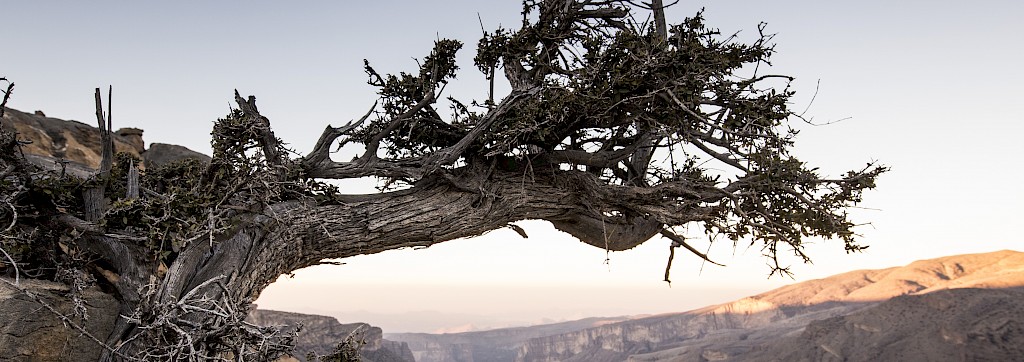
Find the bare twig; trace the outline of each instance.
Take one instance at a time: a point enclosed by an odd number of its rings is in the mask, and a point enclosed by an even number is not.
[[[678,246],[682,246],[695,255],[707,262],[724,267],[725,265],[710,260],[708,256],[688,244],[683,237],[681,237],[667,229],[663,229],[660,234],[668,238],[674,242],[670,247],[670,254],[666,269],[664,281],[671,283],[669,279],[669,271],[674,255],[673,249]]]
[[[111,123],[109,117],[104,115],[100,88],[95,88],[95,94],[96,112],[98,127],[101,131],[102,143],[102,149],[100,169],[100,174],[103,178],[108,176],[112,167],[113,159],[113,147],[110,127]],[[112,93],[112,85],[109,92]],[[108,106],[110,101],[108,98]]]

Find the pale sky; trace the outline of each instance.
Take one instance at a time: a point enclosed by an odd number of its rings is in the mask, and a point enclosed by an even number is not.
[[[1019,185],[1024,176],[1024,90],[1024,49],[1024,3],[1015,1],[682,1],[668,11],[669,22],[677,22],[704,6],[708,25],[753,38],[758,22],[765,21],[777,44],[773,72],[796,76],[793,110],[806,108],[820,80],[820,89],[809,111],[816,122],[842,121],[826,126],[802,126],[795,153],[833,176],[875,160],[892,167],[853,215],[867,224],[858,229],[870,248],[861,254],[845,255],[841,241],[822,241],[809,248],[814,265],[794,265],[797,282],[855,269],[882,268],[945,255],[1024,248],[1020,230],[1024,192]],[[358,2],[210,1],[140,2],[118,1],[0,1],[0,74],[18,84],[8,106],[25,111],[44,110],[48,116],[90,122],[93,112],[92,88],[114,85],[114,126],[144,128],[146,142],[177,143],[208,154],[211,122],[227,113],[233,89],[255,96],[278,136],[299,152],[308,152],[326,124],[340,125],[363,114],[376,98],[361,69],[365,57],[381,72],[410,71],[438,37],[458,39],[467,44],[461,53],[459,79],[445,90],[460,99],[484,98],[486,86],[471,62],[482,21],[487,29],[518,26],[520,5],[517,1],[362,1]],[[335,315],[345,322],[364,321],[385,327],[385,332],[452,330],[469,323],[479,328],[593,316],[679,312],[772,289],[795,280],[766,277],[768,270],[759,248],[719,241],[710,247],[711,256],[729,267],[703,266],[696,258],[677,252],[671,289],[661,280],[669,241],[656,239],[628,252],[612,253],[606,265],[604,251],[583,244],[541,222],[524,222],[529,240],[502,229],[474,239],[452,241],[421,250],[401,250],[343,260],[347,265],[308,268],[271,286],[257,302],[264,308]],[[366,183],[351,186],[350,190],[366,190]]]

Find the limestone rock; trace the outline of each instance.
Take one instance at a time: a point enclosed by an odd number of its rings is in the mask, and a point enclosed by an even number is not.
[[[360,354],[364,362],[415,362],[414,356],[406,343],[384,340],[382,329],[363,323],[342,324],[332,317],[266,310],[254,310],[247,320],[251,323],[264,326],[283,326],[288,331],[295,330],[300,324],[302,327],[296,339],[296,348],[291,358],[301,361],[305,361],[305,356],[312,351],[324,355],[332,351],[337,344],[343,341],[350,335],[359,335],[366,342],[360,350]]]
[[[195,159],[205,163],[210,161],[210,157],[182,146],[159,143],[154,143],[142,154],[146,168],[152,168],[162,166],[172,162],[187,159]]]
[[[63,159],[83,165],[88,168],[97,169],[101,160],[102,143],[99,129],[81,122],[73,121],[67,121],[36,114],[30,114],[7,108],[4,114],[2,125],[5,129],[17,132],[19,140],[32,142],[22,147],[24,153],[46,156],[56,159]],[[112,135],[115,153],[125,152],[141,158],[141,154],[133,140],[115,133]]]
[[[403,342],[408,344],[418,362],[458,362],[481,361],[497,362],[514,360],[517,352],[524,344],[534,338],[563,334],[627,320],[629,317],[612,317],[610,318],[589,318],[580,320],[535,326],[507,328],[483,331],[438,334],[418,333],[386,333],[387,338]]]
[[[133,128],[121,128],[114,132],[115,134],[124,138],[128,143],[134,147],[137,152],[141,153],[145,151],[145,144],[142,137],[143,133],[143,129]]]
[[[40,112],[30,114],[7,108],[4,115],[2,124],[4,128],[18,133],[18,139],[31,142],[21,148],[28,155],[35,155],[34,163],[56,170],[64,169],[79,176],[86,175],[100,166],[102,148],[101,133],[97,128],[75,121],[68,121],[47,117]],[[136,156],[144,161],[143,168],[160,166],[183,159],[195,159],[209,163],[210,157],[182,146],[159,143],[154,143],[146,150],[142,130],[137,128],[121,128],[112,134],[115,153],[123,152]]]
[[[812,322],[797,336],[776,340],[731,360],[740,361],[931,361],[946,360],[969,361],[1006,361],[1024,358],[1024,302],[1024,288],[998,289],[963,288],[936,291],[928,294],[901,296],[852,314]]]
[[[99,339],[105,339],[112,329],[118,314],[118,305],[113,296],[104,293],[94,287],[85,290],[82,295],[87,311],[88,319],[74,316],[74,307],[67,296],[68,288],[63,284],[52,282],[21,279],[20,290],[10,285],[15,280],[4,277],[0,284],[0,361],[96,361],[104,349],[93,340],[67,325],[56,315],[41,305],[24,291],[36,296],[65,316],[71,317],[71,321],[90,331]]]

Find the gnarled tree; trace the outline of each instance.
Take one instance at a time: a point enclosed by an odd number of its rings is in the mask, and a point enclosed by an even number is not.
[[[774,52],[767,34],[747,45],[706,26],[700,14],[667,28],[660,13],[652,24],[634,22],[629,1],[526,0],[520,29],[496,29],[480,38],[474,63],[493,83],[503,76],[512,89],[503,97],[484,90],[477,101],[460,101],[443,95],[444,86],[455,79],[458,40],[439,40],[413,73],[379,74],[368,62],[364,68],[381,99],[360,119],[341,127],[326,127],[312,151],[299,158],[283,147],[252,97],[234,96],[239,108],[214,124],[211,163],[186,162],[146,172],[129,185],[134,159],[116,156],[95,175],[85,179],[42,172],[19,156],[16,136],[4,133],[2,158],[5,231],[2,245],[19,269],[4,267],[6,274],[31,272],[38,277],[57,278],[69,269],[110,289],[122,303],[122,317],[107,340],[109,359],[210,359],[222,357],[269,358],[281,352],[287,337],[242,323],[246,310],[261,291],[281,274],[334,259],[400,248],[424,246],[504,228],[526,219],[543,219],[591,246],[613,251],[629,249],[660,235],[706,259],[672,229],[696,224],[711,235],[761,243],[776,271],[786,271],[776,257],[789,251],[806,260],[802,242],[807,237],[839,238],[850,252],[860,249],[846,211],[886,168],[872,165],[829,179],[790,154],[796,133],[786,124],[800,118],[787,109],[789,76],[756,74]],[[389,187],[378,194],[346,194],[328,181],[374,176]],[[348,144],[362,144],[362,153],[347,162],[331,159],[331,149]],[[97,102],[100,127],[110,120]]]

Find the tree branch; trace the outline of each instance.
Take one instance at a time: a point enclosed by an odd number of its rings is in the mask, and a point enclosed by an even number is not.
[[[673,246],[682,246],[695,255],[708,262],[717,265],[725,267],[725,265],[715,262],[709,259],[707,255],[699,251],[687,243],[686,243],[685,239],[679,236],[671,231],[667,229],[660,230],[660,234],[668,238],[673,241]],[[666,270],[666,282],[668,278],[668,274]]]
[[[430,104],[434,103],[436,99],[434,89],[430,89],[420,101],[408,110],[397,116],[391,119],[387,126],[372,137],[370,141],[365,144],[366,148],[365,153],[360,158],[362,162],[367,162],[378,158],[377,153],[381,141],[391,133],[400,127],[403,123]]]
[[[113,147],[111,135],[111,120],[103,114],[103,109],[100,88],[95,88],[95,94],[96,112],[98,127],[101,133],[102,150],[101,152],[100,175],[104,178],[108,176],[112,167],[113,159]],[[108,106],[110,102],[108,95]],[[112,93],[112,86],[109,91]]]
[[[341,127],[337,127],[327,126],[316,143],[313,150],[309,154],[303,158],[302,163],[315,165],[331,159],[329,155],[331,146],[335,140],[360,126],[374,111],[378,103],[375,101],[366,114],[354,122],[349,122]]]
[[[246,99],[242,98],[236,88],[234,98],[244,116],[251,119],[255,128],[259,135],[259,140],[264,156],[269,164],[276,166],[284,166],[286,159],[283,154],[279,139],[274,134],[270,126],[269,119],[261,115],[258,110],[255,97],[251,95]]]
[[[556,150],[545,153],[544,156],[554,162],[575,164],[603,168],[610,168],[615,167],[620,162],[630,157],[636,148],[635,144],[634,146],[611,151],[607,151],[589,152],[581,150]]]

